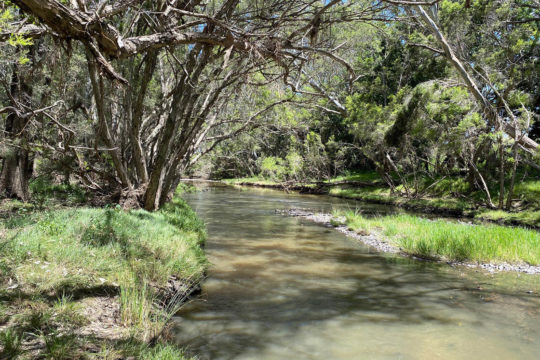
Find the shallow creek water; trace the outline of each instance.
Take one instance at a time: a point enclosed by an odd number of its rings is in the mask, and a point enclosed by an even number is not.
[[[393,208],[346,201],[330,197],[289,194],[279,191],[202,185],[203,191],[187,194],[186,200],[206,222],[209,234],[206,249],[211,267],[200,298],[191,302],[184,307],[175,321],[175,339],[191,355],[196,355],[201,359],[540,359],[540,276],[508,273],[494,274],[380,254],[366,246],[330,228],[301,219],[276,214],[275,209],[308,208],[323,211],[348,208],[377,213],[394,212]]]

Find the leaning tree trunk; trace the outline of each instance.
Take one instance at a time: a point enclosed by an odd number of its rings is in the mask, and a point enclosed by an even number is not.
[[[516,174],[518,164],[519,160],[518,141],[518,123],[516,120],[513,125],[516,129],[514,140],[513,149],[513,158],[514,158],[511,177],[507,198],[506,205],[506,210],[512,210],[512,201],[514,190]]]
[[[500,160],[499,167],[499,199],[498,208],[502,210],[504,205],[505,181],[505,172],[504,165],[505,161],[504,156],[504,145],[502,137],[502,135],[499,140],[499,162]]]
[[[2,170],[0,174],[0,194],[7,197],[20,199],[26,201],[30,199],[29,188],[29,179],[31,178],[33,170],[33,160],[26,146],[27,140],[26,123],[28,120],[22,117],[15,111],[10,111],[6,119],[5,130],[6,138],[12,147],[12,151],[6,155],[2,161]],[[14,65],[10,89],[11,97],[19,103],[25,104],[29,103],[31,88],[27,87],[18,73],[18,66]]]
[[[437,24],[426,11],[421,4],[415,6],[419,14],[433,35],[438,41],[441,46],[446,57],[455,69],[457,70],[469,91],[472,94],[484,111],[486,115],[493,123],[492,125],[500,125],[505,133],[511,137],[514,138],[518,130],[515,126],[515,124],[511,124],[500,119],[496,111],[491,103],[482,93],[480,89],[459,58],[458,58]],[[532,139],[527,136],[521,136],[518,141],[521,147],[528,151],[533,152],[537,150],[538,144]]]

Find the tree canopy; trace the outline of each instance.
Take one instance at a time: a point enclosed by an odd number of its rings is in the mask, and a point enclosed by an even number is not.
[[[169,200],[183,174],[209,163],[213,173],[237,176],[279,169],[280,175],[295,178],[324,178],[348,169],[363,167],[374,168],[393,189],[398,182],[408,185],[408,175],[426,171],[431,176],[466,172],[470,186],[482,189],[493,207],[487,179],[497,177],[502,189],[510,181],[509,205],[518,164],[538,168],[539,107],[538,28],[539,3],[535,0],[350,1],[292,0],[223,0],[201,1],[12,0],[1,3],[0,37],[3,52],[0,56],[2,138],[0,187],[5,195],[28,199],[28,182],[35,170],[77,180],[87,188],[126,206],[140,206],[153,211]],[[420,191],[411,185],[404,188],[409,197]]]

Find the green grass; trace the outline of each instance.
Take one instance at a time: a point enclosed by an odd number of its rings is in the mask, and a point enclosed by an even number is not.
[[[347,172],[343,174],[326,181],[325,182],[329,183],[347,181],[370,182],[380,182],[381,178],[379,174],[375,171],[365,170],[367,171],[355,171]]]
[[[495,225],[472,225],[441,220],[432,220],[410,215],[398,215],[370,218],[364,217],[353,212],[348,212],[344,214],[347,226],[357,232],[372,232],[379,233],[395,245],[401,248],[408,253],[428,258],[441,258],[450,260],[492,262],[527,263],[533,265],[540,265],[540,233],[522,228],[514,228]]]
[[[176,354],[173,348],[159,352],[144,346],[145,342],[160,334],[173,313],[178,309],[178,304],[167,304],[166,309],[160,305],[169,279],[174,278],[196,284],[203,277],[207,264],[202,248],[206,235],[204,224],[181,198],[177,197],[158,212],[139,210],[126,211],[115,207],[102,208],[64,207],[46,211],[34,211],[9,218],[0,225],[0,323],[7,323],[7,330],[2,333],[0,351],[16,352],[17,336],[39,335],[44,345],[41,357],[53,359],[79,359],[87,342],[100,344],[113,355],[133,353],[136,358],[167,359]],[[120,305],[119,322],[141,346],[123,345],[113,341],[104,346],[105,340],[67,337],[88,323],[81,301],[91,296],[108,296]]]
[[[72,288],[90,288],[104,283],[111,284],[118,283],[125,272],[131,272],[156,284],[163,285],[171,274],[183,278],[192,277],[204,268],[204,256],[200,246],[204,238],[204,232],[196,230],[195,226],[200,223],[194,215],[189,213],[180,200],[175,200],[180,208],[152,213],[141,210],[127,212],[117,209],[84,208],[54,211],[36,215],[32,224],[19,228],[4,228],[7,232],[4,247],[4,252],[21,286],[32,286],[43,292],[68,290]],[[191,228],[181,228],[185,224]]]
[[[140,360],[184,360],[188,358],[184,356],[182,351],[175,347],[169,345],[161,344],[151,349],[147,349],[141,353]]]
[[[3,332],[0,332],[0,345],[2,349],[0,352],[0,358],[5,359],[14,359],[22,353],[22,337],[20,333],[11,329],[9,329]]]
[[[44,344],[43,358],[53,360],[68,360],[76,358],[80,358],[83,357],[79,355],[78,346],[79,345],[76,336],[73,334],[65,335],[54,332],[42,335],[43,340]]]
[[[531,204],[537,208],[540,208],[540,180],[526,180],[528,181],[523,181],[516,184],[515,191],[515,197],[521,200]]]
[[[421,210],[447,210],[459,213],[472,209],[474,204],[463,199],[455,198],[427,198],[409,199],[391,194],[389,189],[384,187],[343,187],[337,186],[330,189],[329,194],[333,196],[380,203],[397,206],[403,206]]]
[[[490,211],[485,211],[480,213],[475,216],[476,219],[493,221],[495,222],[499,222],[503,224],[522,224],[534,227],[540,227],[540,210],[536,211],[532,210],[524,210],[517,212],[510,212],[499,210],[492,210]]]

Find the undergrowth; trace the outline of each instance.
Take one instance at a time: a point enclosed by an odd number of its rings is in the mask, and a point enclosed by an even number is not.
[[[101,349],[94,358],[103,359],[131,356],[143,359],[157,359],[182,358],[179,350],[164,344],[152,349],[146,344],[150,340],[155,341],[184,298],[176,294],[165,294],[170,279],[185,280],[194,285],[201,280],[207,265],[202,246],[206,237],[205,225],[182,198],[177,197],[157,212],[138,210],[126,211],[115,207],[97,208],[63,207],[45,211],[34,211],[6,219],[0,226],[0,358],[14,358],[20,355],[29,356],[28,349],[20,344],[30,340],[39,343],[39,357],[47,359],[71,359],[86,358],[84,349],[98,345]],[[133,340],[125,342],[75,335],[90,322],[81,301],[94,296],[108,297],[119,304],[119,322]],[[164,296],[172,297],[176,302],[163,307]]]

